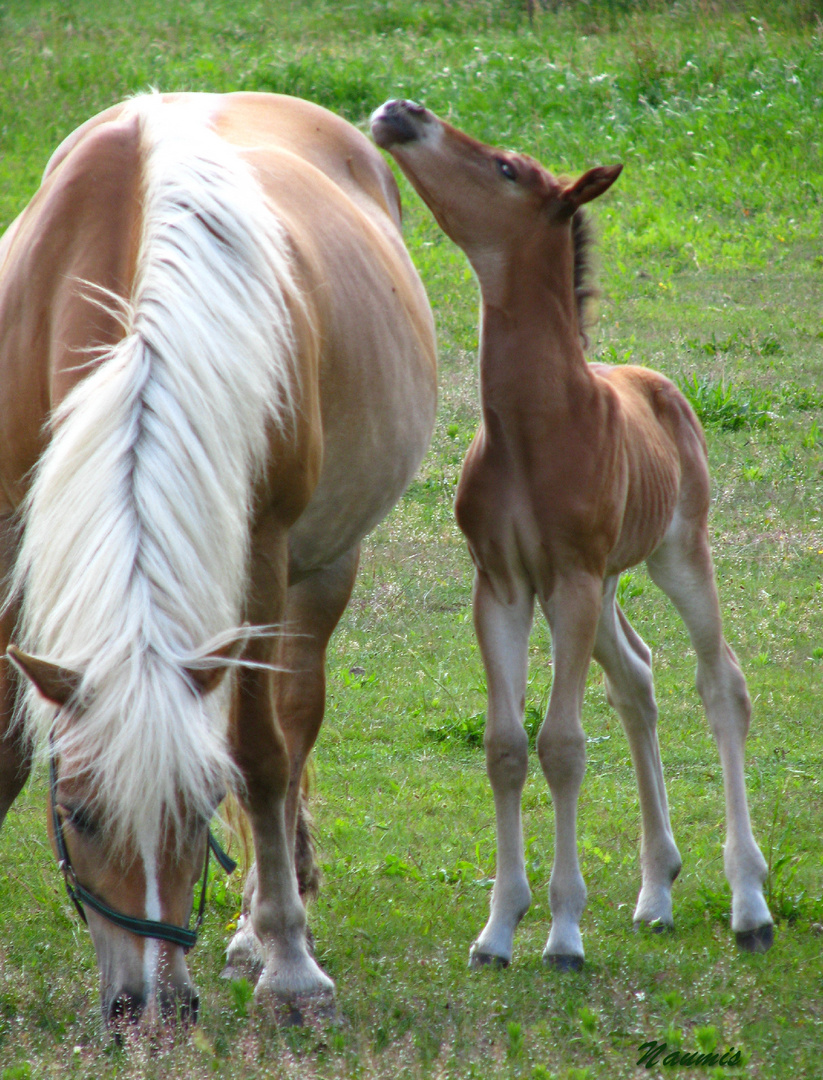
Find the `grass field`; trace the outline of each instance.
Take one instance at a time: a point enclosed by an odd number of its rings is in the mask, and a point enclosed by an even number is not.
[[[485,685],[470,618],[470,563],[451,511],[460,462],[477,423],[476,287],[463,256],[446,240],[404,181],[406,237],[435,309],[441,353],[440,412],[432,448],[404,501],[365,543],[359,586],[331,646],[328,712],[316,755],[315,811],[324,884],[310,915],[321,963],[337,983],[341,1023],[285,1028],[250,1003],[248,984],[219,980],[223,951],[240,903],[240,883],[215,876],[206,927],[190,964],[202,998],[200,1026],[161,1045],[111,1046],[101,1030],[93,946],[66,901],[45,834],[45,776],[38,772],[10,813],[0,839],[0,1080],[49,1077],[422,1077],[584,1080],[665,1075],[818,1078],[823,1074],[823,737],[820,721],[823,680],[823,6],[816,0],[757,5],[685,0],[678,4],[558,0],[529,18],[514,0],[311,0],[237,4],[151,0],[115,7],[92,0],[0,0],[0,230],[26,205],[53,146],[89,114],[145,88],[226,91],[241,88],[297,93],[338,111],[363,128],[372,109],[390,96],[412,96],[485,140],[528,151],[555,171],[575,173],[596,162],[625,162],[624,174],[596,211],[600,234],[602,302],[591,357],[654,366],[682,384],[705,422],[714,477],[713,539],[727,634],[746,671],[754,704],[747,773],[754,830],[770,866],[769,899],[777,924],[775,948],[763,958],[735,954],[722,864],[723,800],[719,762],[693,687],[694,666],[682,625],[641,569],[624,576],[625,611],[654,651],[663,756],[675,833],[685,864],[675,890],[675,934],[633,933],[630,916],[639,883],[639,812],[626,743],[593,669],[586,702],[588,765],[578,827],[589,900],[582,924],[588,965],[577,975],[543,969],[553,835],[550,797],[535,764],[526,790],[524,816],[534,902],[518,933],[514,962],[508,971],[468,972],[468,947],[485,920],[494,868],[493,808],[481,751]],[[687,1051],[740,1048],[742,1065],[711,1070],[638,1069],[639,1045],[653,1038]],[[547,630],[534,626],[527,718],[532,727],[546,703],[552,673]]]

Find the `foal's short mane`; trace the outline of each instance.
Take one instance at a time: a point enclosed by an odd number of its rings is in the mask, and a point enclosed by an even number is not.
[[[595,316],[595,301],[600,294],[596,282],[596,269],[594,263],[595,238],[592,220],[584,208],[579,208],[573,215],[571,224],[574,255],[574,290],[581,340],[585,351],[589,345],[587,330],[593,323]]]

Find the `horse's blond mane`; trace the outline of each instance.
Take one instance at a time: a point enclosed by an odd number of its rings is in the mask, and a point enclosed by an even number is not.
[[[215,794],[234,778],[225,742],[226,702],[221,691],[204,698],[194,692],[182,669],[242,619],[252,491],[267,454],[270,427],[290,425],[296,375],[289,305],[298,303],[285,233],[272,214],[248,165],[207,127],[209,98],[171,106],[150,95],[129,103],[141,121],[144,205],[140,251],[132,296],[121,300],[124,337],[68,396],[52,418],[52,439],[36,470],[24,511],[23,540],[14,573],[12,595],[21,598],[20,645],[82,674],[85,707],[62,732],[58,748],[65,760],[89,768],[115,839],[157,843],[166,817],[190,812],[209,815]],[[42,744],[53,725],[55,711],[29,690],[21,709],[29,736]]]

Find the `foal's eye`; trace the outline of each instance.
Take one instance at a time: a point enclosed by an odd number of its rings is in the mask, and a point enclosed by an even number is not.
[[[501,174],[507,179],[513,181],[517,180],[517,173],[513,165],[505,159],[497,159],[498,168]]]

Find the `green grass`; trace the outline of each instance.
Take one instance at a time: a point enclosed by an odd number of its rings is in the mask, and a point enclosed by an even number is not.
[[[638,884],[639,811],[625,741],[593,670],[586,699],[587,766],[578,829],[590,900],[582,923],[588,964],[581,974],[561,976],[543,969],[553,834],[549,794],[534,765],[523,802],[527,863],[534,894],[509,971],[468,972],[468,946],[484,923],[494,871],[493,809],[480,746],[486,694],[470,616],[470,561],[452,518],[453,489],[477,419],[475,284],[466,264],[402,180],[407,239],[436,311],[441,355],[441,409],[432,449],[404,500],[366,543],[356,593],[330,649],[329,706],[316,757],[315,810],[325,885],[310,914],[320,961],[337,982],[341,1024],[288,1028],[257,1009],[245,984],[220,982],[221,957],[240,903],[240,885],[215,875],[207,922],[190,964],[203,1001],[200,1028],[166,1043],[111,1047],[99,1027],[94,950],[65,899],[45,834],[45,778],[38,773],[11,812],[0,841],[0,1077],[302,1077],[609,1078],[662,1074],[635,1068],[640,1044],[652,1038],[687,1052],[741,1047],[744,1065],[716,1075],[814,1078],[821,1074],[823,874],[820,701],[823,684],[823,260],[821,256],[823,41],[820,0],[770,4],[561,2],[536,9],[533,26],[514,0],[305,0],[301,3],[156,2],[111,6],[87,0],[0,1],[0,228],[25,206],[56,143],[93,112],[146,87],[219,91],[247,88],[301,93],[364,125],[370,110],[390,96],[413,96],[481,138],[530,152],[559,172],[575,173],[595,162],[624,161],[624,175],[597,210],[603,295],[591,356],[657,367],[686,388],[704,419],[714,475],[713,540],[727,634],[747,673],[754,704],[747,773],[754,829],[770,865],[769,897],[778,922],[775,949],[766,957],[737,956],[728,926],[729,896],[722,869],[723,802],[719,762],[693,687],[693,663],[683,627],[640,568],[620,586],[627,613],[654,651],[662,746],[675,834],[685,861],[675,892],[675,934],[634,934],[630,919]],[[552,678],[548,632],[535,625],[527,709],[532,728],[544,707]]]

